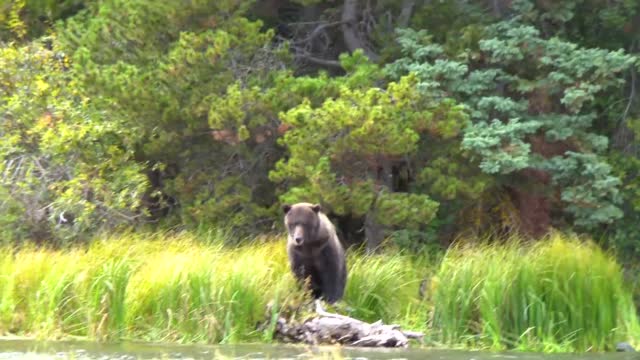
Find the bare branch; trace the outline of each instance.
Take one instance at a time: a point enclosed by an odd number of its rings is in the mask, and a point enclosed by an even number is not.
[[[336,26],[342,25],[345,23],[342,21],[334,21],[336,22],[325,23],[321,24],[314,29],[310,34],[303,39],[297,40],[295,42],[296,44],[307,43],[311,41],[317,36],[321,34],[325,30],[328,28]]]
[[[140,214],[130,215],[128,215],[115,209],[112,207],[99,200],[94,200],[95,203],[100,206],[101,210],[103,210],[103,213],[111,213],[125,220],[132,222],[134,221],[141,216]]]
[[[623,123],[626,119],[636,95],[636,77],[637,75],[634,67],[631,70],[631,86],[629,98],[627,105],[624,112],[622,116]]]
[[[302,53],[298,56],[312,63],[319,65],[328,67],[332,67],[342,69],[342,66],[339,61],[333,60],[323,59],[315,57],[307,53]]]
[[[635,137],[633,132],[627,125],[627,118],[636,96],[636,91],[637,73],[635,68],[631,68],[630,72],[631,76],[629,96],[626,107],[621,117],[618,125],[613,136],[613,146],[628,154],[637,154],[638,148],[637,146],[632,146]],[[637,44],[635,40],[631,45],[629,51],[630,53],[634,52]]]

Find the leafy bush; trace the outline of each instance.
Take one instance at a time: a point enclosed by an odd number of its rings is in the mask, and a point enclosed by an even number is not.
[[[416,86],[415,77],[408,76],[381,88],[354,88],[343,85],[335,98],[328,99],[318,106],[313,106],[309,100],[281,115],[283,123],[292,128],[284,134],[281,143],[287,146],[290,155],[279,162],[271,175],[271,179],[278,182],[286,181],[291,185],[282,198],[284,202],[311,201],[326,204],[328,210],[339,215],[348,214],[365,217],[365,229],[369,247],[374,248],[379,244],[378,235],[368,231],[377,224],[390,227],[400,225],[411,228],[416,228],[429,223],[436,213],[438,204],[426,194],[399,188],[394,182],[394,171],[405,171],[409,168],[419,173],[429,161],[423,156],[440,143],[454,142],[465,122],[465,114],[452,102],[431,102],[412,89]],[[358,74],[357,66],[369,66],[365,63],[358,64],[348,78]],[[357,54],[350,60],[361,58],[362,54]]]
[[[573,224],[589,229],[621,218],[619,182],[601,155],[607,146],[607,139],[593,130],[592,126],[600,111],[595,103],[597,95],[623,84],[622,72],[634,65],[635,57],[621,51],[612,51],[595,48],[583,48],[558,38],[543,38],[539,30],[527,24],[524,15],[516,13],[514,19],[495,23],[487,27],[484,35],[477,43],[477,47],[466,50],[455,58],[448,55],[440,44],[434,43],[426,30],[398,29],[403,57],[388,65],[385,69],[395,80],[411,72],[418,78],[417,89],[435,101],[452,97],[469,112],[472,124],[465,128],[461,147],[479,159],[481,170],[497,182],[520,191],[544,194],[558,190],[559,198],[555,201],[569,214]],[[531,170],[541,171],[534,177]]]
[[[138,136],[126,124],[123,118],[111,117],[105,120],[105,115],[90,98],[82,94],[67,69],[68,59],[55,48],[50,49],[39,41],[25,45],[7,46],[0,48],[0,111],[3,115],[0,130],[3,139],[0,150],[0,221],[3,225],[3,241],[8,242],[17,239],[65,241],[102,228],[115,228],[126,225],[141,214],[140,203],[148,184],[142,173],[142,166],[135,162],[132,144]]]

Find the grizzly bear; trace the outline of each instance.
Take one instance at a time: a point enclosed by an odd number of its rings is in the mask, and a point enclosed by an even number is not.
[[[331,304],[341,299],[343,295],[347,277],[345,252],[338,238],[333,224],[322,211],[320,204],[302,203],[291,205],[286,204],[282,206],[285,215],[284,223],[288,233],[287,252],[292,272],[299,282],[303,282],[309,277],[311,291],[315,299],[322,299]]]

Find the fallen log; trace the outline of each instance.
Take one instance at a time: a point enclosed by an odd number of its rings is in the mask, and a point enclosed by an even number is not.
[[[308,319],[301,323],[289,323],[286,319],[279,317],[276,324],[275,333],[276,337],[286,342],[302,342],[315,345],[324,344],[334,344],[338,343],[343,345],[365,347],[407,347],[410,339],[421,339],[425,336],[421,333],[401,330],[399,325],[385,325],[380,321],[369,323],[343,315],[326,312],[322,307],[319,301],[316,301],[316,310],[317,316]]]

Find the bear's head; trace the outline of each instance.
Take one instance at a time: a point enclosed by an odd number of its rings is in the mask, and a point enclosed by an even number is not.
[[[320,221],[319,214],[321,210],[321,206],[318,204],[304,203],[298,203],[292,205],[286,204],[281,207],[285,215],[284,222],[289,235],[289,242],[296,246],[302,246],[305,244],[312,244],[317,238],[318,230],[320,226]]]

